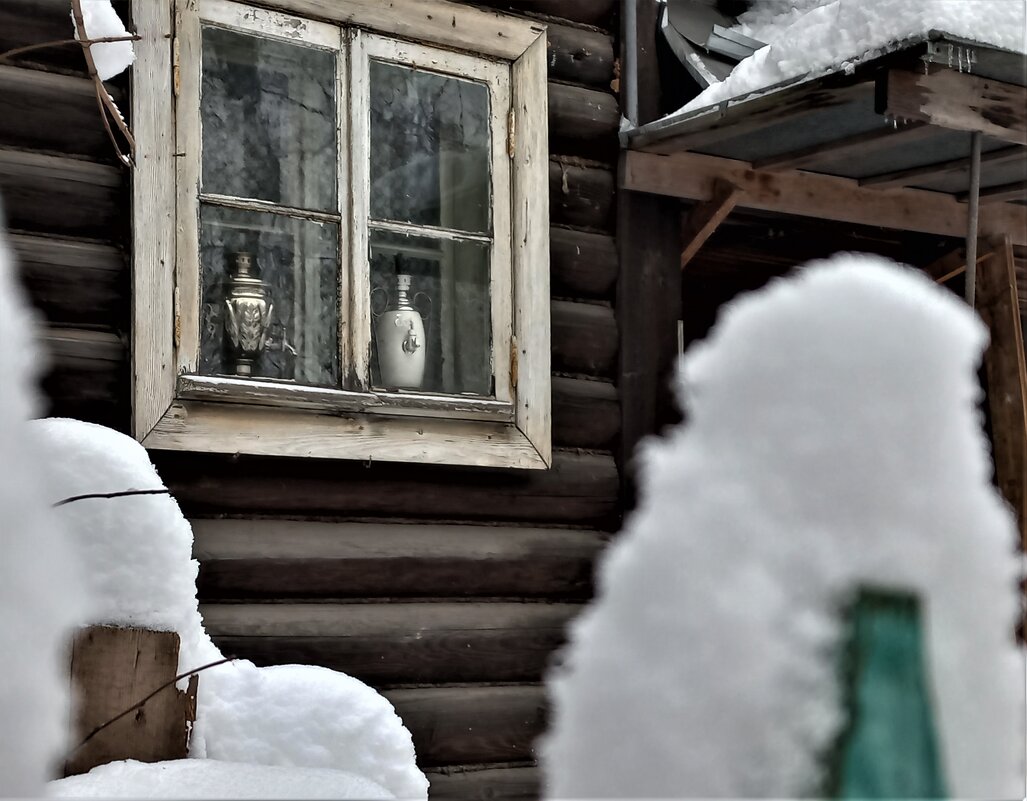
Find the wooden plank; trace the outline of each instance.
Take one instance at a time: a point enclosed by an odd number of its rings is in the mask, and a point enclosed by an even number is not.
[[[538,767],[503,767],[465,770],[446,769],[425,772],[430,782],[429,801],[534,801],[542,796],[542,774]]]
[[[540,681],[554,651],[565,642],[567,623],[580,612],[582,605],[561,603],[416,603],[396,602],[384,603],[245,604],[202,604],[201,611],[206,629],[223,652],[250,659],[259,665],[290,663],[319,665],[339,670],[374,685]]]
[[[83,630],[74,638],[71,659],[71,683],[78,702],[71,741],[78,744],[93,731],[173,679],[178,671],[179,637],[176,633],[124,628],[91,627]],[[64,767],[64,776],[85,773],[94,767],[113,761],[129,759],[151,762],[186,758],[188,751],[188,733],[195,711],[195,684],[190,694],[181,692],[172,684],[147,701],[139,713],[125,716],[70,753]]]
[[[927,138],[937,132],[924,123],[912,123],[893,128],[883,118],[879,127],[872,130],[774,155],[752,162],[753,169],[791,169],[810,166],[825,161],[831,161],[849,156],[864,156],[877,151]]]
[[[947,253],[921,269],[939,283],[944,283],[966,271],[966,253],[965,248],[961,247]]]
[[[680,203],[667,198],[630,192],[620,192],[618,209],[618,241],[623,266],[618,280],[617,303],[620,340],[619,345],[618,385],[621,397],[622,425],[620,449],[625,493],[631,503],[635,448],[643,438],[655,433],[676,415],[669,378],[677,355],[677,322],[682,316],[682,273],[680,269]]]
[[[585,28],[551,22],[547,25],[547,56],[548,74],[550,78],[598,88],[609,89],[614,77],[616,60],[612,37],[608,34]]]
[[[990,203],[1010,201],[1027,201],[1027,180],[1026,180],[980,189],[979,196],[981,203]],[[956,196],[962,202],[966,202],[969,197],[969,192],[963,192]]]
[[[970,166],[970,158],[968,156],[900,170],[896,170],[859,179],[860,186],[873,186],[881,188],[927,184],[941,177],[968,170]],[[996,165],[1012,161],[1020,161],[1027,158],[1027,149],[1020,146],[1010,146],[982,154],[980,163]]]
[[[884,191],[861,187],[856,180],[798,171],[780,172],[753,171],[746,162],[690,153],[667,156],[629,151],[624,154],[621,181],[622,188],[693,200],[707,200],[713,196],[716,180],[727,180],[742,189],[738,207],[955,237],[965,236],[966,207],[950,195],[913,189],[895,189]],[[1027,208],[1013,204],[991,204],[981,212],[981,231],[989,235],[1009,234],[1015,244],[1027,243]]]
[[[200,562],[199,594],[206,601],[224,600],[401,597],[557,597],[581,599],[590,596],[593,562],[607,539],[601,532],[561,529],[423,524],[330,523],[303,521],[193,519],[194,555]]]
[[[682,232],[682,240],[685,244],[681,253],[679,266],[683,270],[739,202],[740,192],[737,186],[724,182],[719,182],[714,186],[712,199],[700,203],[693,207],[684,221]]]
[[[32,301],[51,323],[99,326],[128,329],[128,270],[126,256],[115,247],[73,240],[15,234],[7,237],[15,253],[16,267],[29,292]]]
[[[378,33],[427,42],[442,46],[512,61],[518,59],[544,31],[544,24],[445,0],[390,0],[389,4],[374,0],[348,0],[344,4],[333,0],[275,0],[276,8],[303,16],[335,23],[360,25]]]
[[[214,514],[275,515],[334,518],[375,517],[494,522],[568,523],[606,528],[619,522],[618,470],[611,456],[556,450],[551,470],[526,472],[486,471],[416,464],[412,465],[304,460],[288,461],[273,458],[220,456],[172,452],[154,452],[150,454],[166,484],[189,516],[206,516]]]
[[[550,150],[555,153],[567,153],[579,156],[598,158],[608,157],[617,151],[617,132],[620,120],[620,112],[616,97],[608,92],[550,82],[548,86],[549,123]]]
[[[175,371],[175,311],[173,307],[177,232],[175,222],[176,154],[173,94],[172,37],[173,31],[172,4],[140,0],[131,0],[131,19],[141,40],[135,43],[136,63],[133,69],[132,116],[136,148],[136,165],[133,172],[131,220],[133,234],[132,359],[131,363],[132,433],[139,441],[146,437],[169,408],[174,392]]]
[[[1019,145],[1027,145],[1027,88],[997,81],[966,72],[949,69],[940,69],[926,73],[892,69],[887,73],[886,86],[887,95],[885,113],[894,118],[921,121],[952,130],[978,131],[993,138]]]
[[[0,148],[0,190],[3,194],[7,221],[10,228],[31,232],[91,237],[108,240],[120,237],[125,223],[123,213],[127,175],[120,168],[76,159]]]
[[[498,686],[385,690],[384,694],[412,733],[419,766],[423,767],[460,764],[482,764],[531,760],[535,758],[534,741],[545,730],[547,705],[544,689],[539,686]]]
[[[551,302],[552,318],[552,342],[553,368],[559,371],[605,377],[613,375],[616,363],[618,343],[617,322],[613,312],[609,307],[590,304],[555,300]]]
[[[552,461],[551,371],[551,326],[548,305],[550,295],[549,246],[550,198],[547,188],[548,110],[543,99],[546,88],[546,35],[544,31],[511,68],[511,108],[513,112],[514,143],[510,161],[514,206],[512,210],[511,249],[514,278],[512,293],[516,303],[507,374],[510,385],[516,394],[516,426],[535,450],[542,465],[548,467]]]
[[[607,232],[612,231],[614,224],[614,202],[616,187],[612,170],[606,168],[574,163],[568,160],[551,159],[549,165],[549,192],[552,223]]]
[[[996,480],[999,488],[1017,515],[1022,548],[1027,549],[1027,374],[1013,254],[1008,238],[994,249],[978,267],[977,284],[977,310],[991,331],[991,341],[985,356]]]
[[[14,48],[67,38],[72,34],[70,19],[70,3],[63,0],[4,0],[0,5],[0,53]],[[86,71],[84,59],[80,46],[62,46],[34,50],[16,59],[18,65],[28,64],[80,72],[84,78]]]
[[[552,292],[556,296],[609,299],[613,296],[619,268],[616,241],[612,236],[579,231],[553,226],[550,231],[550,253]]]

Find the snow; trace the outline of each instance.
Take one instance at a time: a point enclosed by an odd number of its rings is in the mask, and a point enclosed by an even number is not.
[[[991,483],[976,371],[988,334],[966,306],[921,275],[876,257],[842,254],[729,304],[709,339],[691,348],[680,364],[678,386],[688,421],[643,450],[641,504],[600,564],[596,600],[573,627],[564,666],[548,678],[554,721],[541,746],[549,797],[801,797],[817,785],[818,761],[844,723],[834,658],[845,631],[838,611],[861,585],[913,589],[921,596],[929,677],[934,689],[936,726],[951,797],[1020,798],[1024,790],[1024,663],[1012,637],[1019,609],[1015,522]]]
[[[42,360],[32,333],[34,321],[20,287],[14,281],[12,256],[7,247],[0,208],[0,357],[0,451],[8,468],[0,485],[0,516],[3,520],[3,556],[0,560],[0,669],[0,797],[39,795],[54,761],[66,746],[65,724],[69,715],[66,653],[76,617],[86,600],[64,533],[45,496],[43,465],[28,432],[27,420],[38,411],[36,384]]]
[[[128,31],[109,0],[81,0],[81,6],[85,32],[88,39],[96,39],[129,35]],[[90,48],[99,78],[104,81],[111,79],[129,67],[134,62],[134,50],[132,41],[94,43]],[[80,37],[76,29],[76,38]],[[72,20],[74,26],[74,14]]]
[[[677,111],[675,115],[706,107],[792,79],[803,77],[813,78],[844,68],[849,71],[858,63],[881,55],[890,45],[937,30],[952,36],[1023,53],[1027,51],[1027,4],[1022,0],[850,0],[759,0],[752,9],[739,17],[738,32],[769,44],[740,63],[723,82],[713,84]]]
[[[396,797],[376,783],[344,771],[325,769],[275,767],[196,759],[143,763],[131,760],[111,763],[97,767],[85,775],[70,777],[50,783],[48,789],[50,797],[73,798],[258,799],[391,799]]]
[[[427,780],[416,766],[412,737],[388,701],[368,686],[347,675],[319,667],[294,665],[258,668],[244,659],[200,673],[196,721],[191,735],[190,754],[195,757],[269,765],[339,769],[372,779],[400,798],[426,798]],[[138,627],[178,632],[182,641],[179,663],[180,673],[222,658],[203,626],[196,598],[197,563],[192,558],[192,530],[176,502],[169,495],[140,495],[114,498],[91,498],[63,505],[58,510],[71,534],[90,586],[100,603],[94,613],[80,623]],[[164,488],[144,448],[130,437],[101,426],[68,419],[48,419],[31,422],[38,452],[50,469],[48,488],[50,502],[85,494]]]

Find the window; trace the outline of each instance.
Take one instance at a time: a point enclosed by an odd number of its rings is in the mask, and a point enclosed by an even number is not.
[[[550,463],[549,328],[545,32],[534,23],[441,0],[275,0],[275,10],[224,0],[134,0],[139,43],[134,75],[133,111],[138,151],[134,193],[134,421],[137,438],[152,448],[538,468]]]

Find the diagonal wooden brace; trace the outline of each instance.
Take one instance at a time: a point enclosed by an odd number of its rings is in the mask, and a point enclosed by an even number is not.
[[[680,266],[683,270],[718,227],[729,215],[741,198],[741,189],[732,183],[718,179],[714,183],[712,198],[694,206],[683,224],[682,237],[684,248],[681,254]]]

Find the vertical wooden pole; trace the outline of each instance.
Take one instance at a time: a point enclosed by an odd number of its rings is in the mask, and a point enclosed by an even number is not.
[[[619,190],[617,209],[617,234],[620,266],[617,290],[617,311],[620,344],[618,381],[622,412],[622,432],[619,452],[625,508],[633,506],[635,473],[632,459],[639,441],[676,417],[675,406],[669,382],[677,353],[677,323],[681,310],[680,239],[680,203],[673,199]],[[659,5],[651,0],[624,0],[634,6],[633,24],[622,31],[622,61],[633,55],[635,124],[644,124],[660,116],[660,93],[656,46]]]

